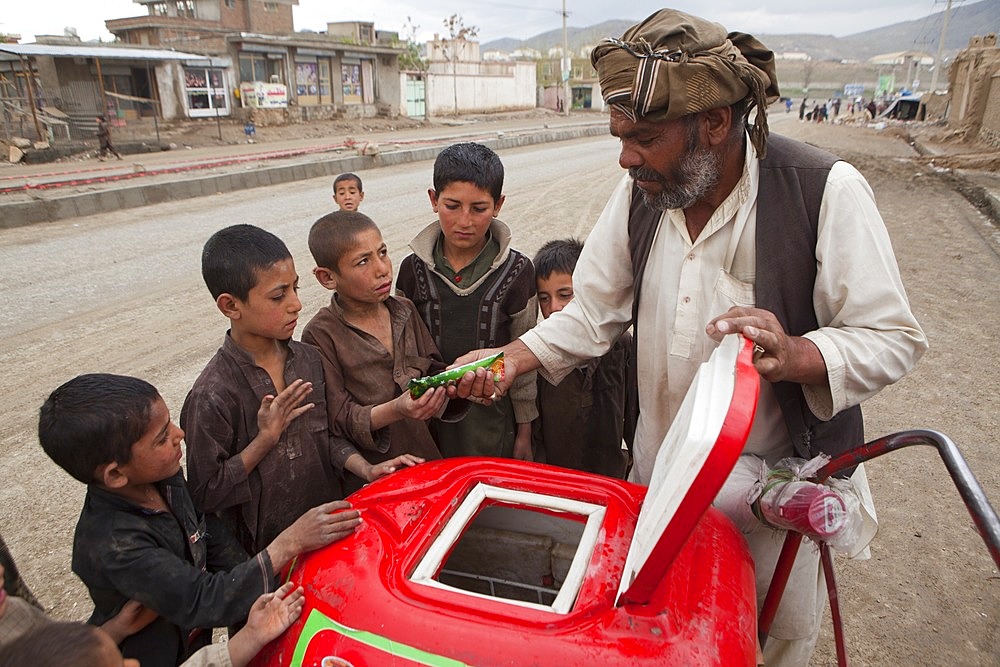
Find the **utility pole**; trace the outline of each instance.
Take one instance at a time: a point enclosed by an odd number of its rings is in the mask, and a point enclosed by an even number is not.
[[[938,75],[943,66],[942,59],[952,3],[952,0],[948,0],[944,14],[941,33],[930,86],[930,92],[933,93],[937,90]]]
[[[567,117],[570,113],[571,101],[569,78],[572,68],[572,62],[568,47],[567,24],[566,0],[562,0],[562,18],[563,48],[561,74],[563,81],[563,112]]]

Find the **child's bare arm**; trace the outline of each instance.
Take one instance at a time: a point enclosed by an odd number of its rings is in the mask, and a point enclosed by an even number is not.
[[[374,407],[370,418],[372,432],[376,431],[390,424],[406,418],[416,419],[423,421],[439,415],[448,399],[444,388],[433,388],[428,390],[417,399],[412,398],[409,391],[405,391],[399,396],[392,400]]]
[[[266,455],[278,442],[283,432],[292,421],[314,407],[313,403],[300,405],[312,390],[312,383],[297,379],[276,396],[265,396],[257,413],[258,435],[239,454],[247,472],[252,471]]]
[[[260,596],[251,607],[246,625],[227,642],[230,658],[234,667],[245,667],[256,654],[268,643],[279,636],[283,632],[300,616],[304,606],[304,591],[302,587],[295,588],[290,581],[274,592]]]
[[[280,534],[266,549],[274,571],[278,571],[298,554],[314,550],[350,535],[361,522],[359,511],[351,509],[351,505],[345,501],[334,501],[310,509]]]

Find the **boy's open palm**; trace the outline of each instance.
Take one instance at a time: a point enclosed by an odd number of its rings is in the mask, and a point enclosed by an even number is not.
[[[314,403],[300,405],[312,391],[312,383],[297,379],[291,383],[276,396],[267,395],[263,399],[257,415],[258,428],[260,433],[266,435],[276,443],[288,425],[295,419],[314,407]]]
[[[292,624],[300,615],[304,606],[304,591],[302,587],[295,588],[294,583],[288,582],[272,593],[262,595],[255,601],[250,610],[246,628],[262,640],[261,645],[265,644],[278,636]]]
[[[404,391],[396,400],[397,411],[404,417],[424,421],[437,416],[442,412],[448,399],[446,391],[442,388],[430,388],[417,399],[413,399],[409,391]]]

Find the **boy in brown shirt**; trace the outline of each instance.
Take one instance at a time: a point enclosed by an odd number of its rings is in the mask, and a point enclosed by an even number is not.
[[[444,388],[431,390],[414,400],[406,389],[409,380],[441,371],[446,367],[430,335],[410,300],[392,295],[392,264],[379,229],[371,219],[358,212],[339,211],[320,218],[309,231],[309,248],[317,265],[313,272],[320,284],[334,292],[330,305],[317,312],[304,329],[302,341],[317,346],[323,358],[330,423],[334,435],[349,438],[372,464],[410,453],[427,460],[441,457],[426,421],[442,412],[447,401]],[[360,485],[360,479],[347,481],[348,492]],[[461,412],[463,405],[454,407]]]
[[[256,553],[310,508],[343,497],[338,471],[343,468],[368,481],[420,460],[408,456],[369,465],[350,443],[329,433],[327,410],[340,407],[326,403],[322,361],[314,348],[291,339],[302,307],[298,297],[298,278],[289,250],[277,236],[251,225],[236,225],[216,232],[205,245],[202,257],[202,275],[220,310],[232,323],[223,344],[192,387],[181,411],[180,422],[186,433],[189,484],[196,506],[205,513],[219,513],[239,537],[248,553]]]

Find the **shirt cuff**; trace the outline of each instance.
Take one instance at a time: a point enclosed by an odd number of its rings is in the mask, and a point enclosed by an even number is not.
[[[572,365],[567,366],[561,356],[545,343],[542,339],[533,329],[521,335],[520,340],[538,360],[541,364],[540,375],[554,385],[558,385],[573,369]]]
[[[824,360],[827,371],[827,385],[802,385],[803,394],[810,411],[819,419],[827,421],[844,409],[848,407],[846,399],[845,384],[845,374],[846,370],[844,360],[839,350],[831,339],[821,331],[817,330],[805,333],[802,337],[809,340],[817,346]]]

